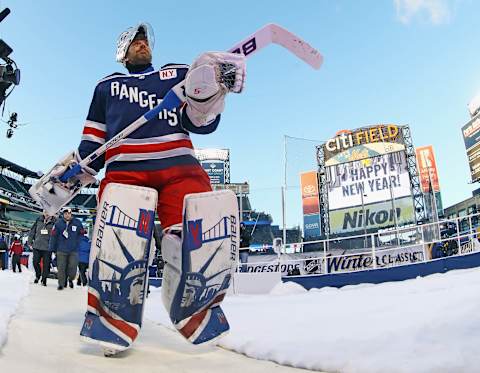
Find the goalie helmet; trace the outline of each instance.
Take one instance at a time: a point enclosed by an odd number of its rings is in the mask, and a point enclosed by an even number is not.
[[[153,50],[154,44],[154,34],[151,25],[145,22],[143,22],[134,27],[131,27],[121,33],[117,41],[116,61],[122,63],[125,67],[126,63],[126,57],[128,49],[136,36],[140,33],[144,34],[149,46],[151,50]]]

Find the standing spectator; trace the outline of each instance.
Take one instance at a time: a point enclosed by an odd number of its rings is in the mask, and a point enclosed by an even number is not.
[[[10,254],[12,257],[12,266],[13,272],[16,272],[17,267],[20,273],[22,272],[21,267],[20,261],[22,253],[23,253],[23,246],[20,241],[20,237],[17,235],[15,235],[14,240],[10,247]]]
[[[78,260],[78,248],[83,227],[79,219],[73,217],[71,208],[65,208],[62,213],[62,217],[58,219],[52,230],[49,245],[50,251],[56,252],[58,275],[58,290],[63,290],[67,285],[67,278],[70,288],[74,288],[73,280],[76,276]]]
[[[35,277],[34,283],[38,283],[41,279],[42,286],[46,286],[47,279],[50,272],[51,252],[49,249],[49,244],[51,233],[55,223],[55,218],[51,216],[44,210],[42,215],[36,220],[29,233],[28,242],[33,248],[33,264],[35,271],[36,279]],[[41,267],[39,262],[43,262]]]
[[[8,246],[3,236],[1,234],[0,237],[0,268],[1,270],[5,270],[7,266],[6,267],[7,260],[7,256]]]
[[[251,236],[246,227],[245,223],[241,221],[240,226],[240,247],[239,251],[240,261],[242,263],[241,272],[247,272],[247,267],[249,251],[249,248],[251,240]]]
[[[89,264],[89,258],[90,252],[91,242],[86,235],[86,230],[83,230],[78,249],[78,262],[79,276],[77,280],[77,285],[80,286],[80,285],[85,286],[87,285],[87,277],[86,272],[88,268]]]

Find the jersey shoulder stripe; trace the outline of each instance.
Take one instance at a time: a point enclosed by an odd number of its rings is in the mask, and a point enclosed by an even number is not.
[[[105,81],[109,81],[108,80],[120,77],[125,77],[126,75],[126,74],[118,72],[115,72],[101,79],[97,82],[97,85]]]
[[[185,69],[189,69],[189,65],[185,64],[181,64],[169,63],[170,64],[163,65],[160,70],[176,68],[181,69],[181,68]]]

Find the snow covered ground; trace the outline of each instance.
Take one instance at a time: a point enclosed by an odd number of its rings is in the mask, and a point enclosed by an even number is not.
[[[56,281],[50,280],[47,287],[31,284],[17,277],[16,281],[10,281],[11,273],[0,271],[0,310],[7,310],[7,303],[13,293],[19,293],[13,305],[8,307],[11,315],[23,292],[30,288],[30,293],[20,303],[14,317],[10,319],[6,344],[0,350],[0,372],[37,373],[67,373],[106,372],[125,373],[142,372],[169,373],[173,372],[190,373],[210,373],[215,372],[238,373],[262,373],[266,372],[285,373],[301,373],[300,369],[280,366],[272,362],[256,360],[215,346],[193,347],[178,334],[161,325],[145,320],[141,335],[130,350],[113,358],[105,358],[99,348],[81,342],[79,338],[80,328],[83,322],[86,305],[86,288],[65,289],[61,292],[56,290]],[[0,328],[0,334],[5,335],[7,331],[6,318]]]
[[[59,363],[73,357],[76,365],[83,369],[95,367],[97,371],[112,370],[127,371],[137,364],[135,371],[152,371],[146,368],[158,359],[158,369],[165,367],[187,372],[271,372],[292,372],[296,369],[247,358],[243,355],[262,360],[268,360],[287,366],[331,372],[389,372],[479,372],[480,362],[480,269],[468,269],[401,282],[307,291],[293,283],[278,285],[270,295],[229,296],[223,304],[231,325],[231,333],[219,342],[222,348],[210,347],[196,348],[187,344],[174,332],[161,303],[159,289],[153,290],[147,303],[145,316],[147,320],[135,347],[122,357],[111,359],[104,358],[92,347],[83,345],[78,340],[78,336],[86,293],[84,289],[65,290],[61,297],[51,284],[47,289],[31,285],[31,293],[23,302],[15,317],[11,320],[8,339],[0,357],[0,366],[14,366],[13,357],[32,353],[38,346],[25,343],[25,338],[45,338],[53,346],[47,355]],[[0,289],[7,281],[12,291],[20,295],[25,292],[25,281],[11,282],[12,274],[0,272]],[[5,317],[0,318],[0,336],[5,334]],[[3,290],[0,294],[0,308],[3,316],[5,300]],[[30,331],[23,330],[23,338],[15,331],[27,323]],[[45,357],[37,366],[48,363]],[[239,355],[225,350],[237,351]]]
[[[15,313],[21,299],[28,294],[29,287],[28,285],[31,279],[31,273],[27,271],[23,271],[22,273],[14,273],[11,271],[0,271],[0,350],[5,343],[7,336],[7,329],[10,319]]]

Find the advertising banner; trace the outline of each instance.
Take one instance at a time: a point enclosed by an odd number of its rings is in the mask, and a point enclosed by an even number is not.
[[[472,182],[480,181],[480,114],[477,115],[469,121],[466,125],[462,127],[462,132],[467,153],[468,160],[471,174]]]
[[[315,252],[313,253],[285,254],[281,256],[280,262],[278,255],[264,255],[250,256],[244,271],[250,273],[273,272],[281,272],[282,276],[295,275],[305,275],[335,273],[352,272],[363,270],[374,269],[372,252],[367,252],[344,255],[326,255],[326,263],[322,252]],[[424,261],[424,249],[422,245],[384,250],[378,250],[375,254],[375,268],[389,268],[407,264],[411,264]]]
[[[200,161],[201,165],[208,175],[212,184],[225,184],[225,162],[218,160],[213,161],[209,160],[207,161]]]
[[[414,206],[412,197],[408,196],[392,200],[371,204],[366,204],[362,206],[351,207],[329,211],[330,231],[332,234],[347,233],[375,228],[376,229],[395,225],[395,223],[399,226],[415,222]]]
[[[386,268],[395,267],[401,265],[410,264],[424,261],[424,255],[423,246],[417,246],[377,251],[375,254],[376,268]],[[369,269],[374,269],[372,253],[362,253],[343,256],[331,257],[327,257],[326,269],[327,273],[331,273],[350,272]]]
[[[402,128],[392,124],[385,125],[381,124],[379,125],[357,129],[353,131],[345,130],[341,131],[333,138],[329,140],[323,145],[325,165],[327,166],[369,158],[388,153],[401,151],[405,149]]]
[[[363,160],[326,167],[329,208],[330,211],[355,206],[363,206],[378,202],[389,200],[393,198],[399,198],[411,195],[410,180],[410,176],[408,171],[405,153],[401,151]]]
[[[301,193],[303,212],[304,215],[314,214],[318,214],[320,210],[319,207],[319,191],[318,186],[317,171],[310,171],[306,172],[300,174],[301,184]]]
[[[438,172],[434,153],[433,146],[429,145],[416,148],[416,155],[421,188],[422,191],[425,195],[425,206],[427,211],[432,214],[436,207],[438,215],[443,215],[443,210],[440,190]]]
[[[304,237],[314,238],[321,236],[320,219],[320,206],[319,199],[318,176],[316,171],[308,171],[300,174],[301,188],[301,193],[304,225],[303,226]]]
[[[434,154],[433,148],[430,144],[429,146],[416,147],[416,154],[421,187],[423,193],[427,193],[431,192],[431,186],[434,192],[438,192],[440,191],[438,174],[436,162]]]
[[[315,238],[320,236],[321,234],[320,221],[320,214],[316,213],[318,214],[304,215],[303,219],[304,225],[304,237],[305,239],[310,238]]]

